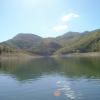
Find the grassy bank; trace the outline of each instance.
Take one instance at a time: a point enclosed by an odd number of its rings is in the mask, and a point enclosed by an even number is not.
[[[40,56],[38,55],[33,54],[35,55],[27,53],[26,53],[4,53],[0,55],[0,59],[4,60],[9,59],[15,59],[24,60],[36,58],[42,58],[46,56]],[[63,55],[57,55],[47,56],[48,57],[54,57],[52,58],[59,57],[100,57],[100,52],[90,52],[88,53],[75,53]]]
[[[89,52],[87,53],[77,53],[71,54],[71,56],[76,57],[100,57],[100,52]]]
[[[87,53],[74,53],[62,55],[61,54],[59,55],[54,55],[51,57],[100,57],[100,52],[89,52]]]
[[[3,53],[0,55],[0,59],[3,59],[1,60],[6,59],[17,59],[22,60],[36,58],[40,58],[41,56],[29,54],[27,53]]]

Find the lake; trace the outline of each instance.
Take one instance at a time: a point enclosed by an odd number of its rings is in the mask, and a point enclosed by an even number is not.
[[[0,100],[100,100],[100,58],[55,58],[39,58],[41,59],[22,60],[0,60]]]

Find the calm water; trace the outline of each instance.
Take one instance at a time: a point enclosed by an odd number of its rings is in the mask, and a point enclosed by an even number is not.
[[[4,61],[0,61],[0,100],[100,100],[100,58],[67,58],[57,59],[45,58],[43,59],[37,59],[25,61],[18,60],[16,61],[12,60]]]

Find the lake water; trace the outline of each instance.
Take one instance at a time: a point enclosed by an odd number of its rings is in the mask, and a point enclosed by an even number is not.
[[[12,60],[0,61],[0,100],[100,100],[100,58],[55,58],[57,59],[49,58],[44,58],[40,59],[22,60]]]

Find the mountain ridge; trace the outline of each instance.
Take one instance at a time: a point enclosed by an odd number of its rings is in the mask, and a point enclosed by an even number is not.
[[[13,49],[18,50],[30,52],[34,54],[42,55],[46,55],[47,57],[47,55],[60,54],[66,54],[78,52],[96,52],[100,51],[100,29],[95,29],[97,30],[90,31],[86,31],[82,33],[76,32],[68,32],[62,35],[55,38],[49,37],[51,38],[44,38],[34,34],[28,33],[20,33],[16,35],[16,36],[11,39],[1,43],[1,44],[5,44],[6,45],[10,47],[8,48],[15,48]]]

